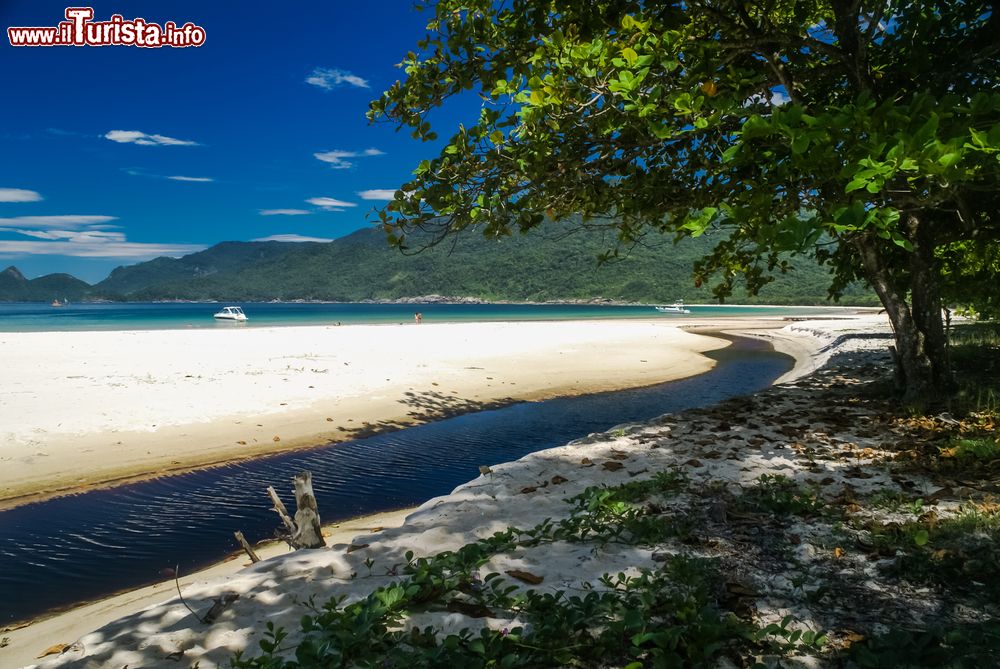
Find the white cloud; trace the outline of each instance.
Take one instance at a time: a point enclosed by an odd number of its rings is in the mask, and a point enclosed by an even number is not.
[[[215,178],[205,177],[196,177],[177,175],[167,176],[148,172],[143,168],[123,168],[124,172],[130,175],[155,179],[162,179],[186,182],[196,182],[203,183],[214,182]]]
[[[352,167],[355,164],[347,158],[367,157],[384,155],[386,153],[376,148],[369,148],[361,152],[342,150],[336,150],[314,153],[314,157],[321,161],[329,163],[333,169],[344,169]]]
[[[333,241],[333,239],[304,236],[296,234],[276,234],[271,236],[250,240],[257,242],[275,241],[280,242],[317,242],[324,243]]]
[[[39,239],[54,240],[85,241],[127,241],[123,232],[111,232],[96,230],[30,230],[5,228],[4,230]]]
[[[113,216],[75,215],[52,215],[50,216],[24,216],[0,218],[0,226],[10,226],[18,228],[76,228],[106,223],[117,218]]]
[[[176,176],[167,176],[166,179],[185,182],[213,182],[214,178],[202,177]]]
[[[308,215],[314,213],[310,211],[302,209],[263,209],[258,211],[261,216],[269,216],[282,215],[289,216]]]
[[[139,131],[113,130],[104,135],[105,138],[118,143],[133,143],[138,145],[153,146],[162,146],[166,145],[175,146],[194,146],[199,144],[197,142],[173,138],[157,134],[149,134]]]
[[[361,199],[365,200],[388,201],[394,199],[395,189],[371,189],[369,190],[360,191],[356,193]]]
[[[790,102],[790,97],[784,93],[780,91],[773,91],[770,100],[771,106],[779,106],[784,104]]]
[[[0,188],[0,202],[35,202],[43,199],[39,193],[35,191],[15,188]]]
[[[344,208],[356,207],[357,203],[347,202],[328,197],[314,197],[306,200],[306,202],[313,205],[329,211],[343,211]]]
[[[338,69],[326,68],[317,68],[305,79],[306,83],[316,86],[325,90],[331,90],[336,87],[342,85],[348,85],[360,88],[369,88],[368,81],[347,71]]]
[[[205,245],[178,244],[138,243],[106,238],[77,238],[72,240],[58,241],[20,241],[0,240],[0,254],[27,255],[54,255],[80,257],[128,258],[137,260],[150,259],[161,256],[179,256],[203,250]]]
[[[53,215],[49,216],[25,216],[0,218],[0,232],[17,234],[31,239],[0,240],[0,255],[12,256],[21,255],[54,255],[80,257],[97,257],[142,260],[166,255],[171,256],[183,255],[204,249],[205,245],[158,243],[145,243],[129,242],[124,232],[106,223],[117,219],[112,216],[82,215]]]

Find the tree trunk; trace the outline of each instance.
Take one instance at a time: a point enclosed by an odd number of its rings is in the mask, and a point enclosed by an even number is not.
[[[938,284],[938,277],[933,254],[933,247],[928,238],[926,227],[917,214],[907,214],[906,223],[914,249],[910,254],[911,293],[912,313],[917,328],[924,336],[924,343],[931,366],[933,388],[940,390],[953,390],[954,383],[950,362],[950,358],[943,318],[943,311]]]
[[[295,516],[296,532],[292,538],[296,545],[306,548],[318,548],[325,547],[325,541],[322,535],[320,519],[318,508],[312,485],[312,477],[310,472],[304,471],[294,477],[294,484],[297,510]]]
[[[910,255],[913,307],[907,304],[904,293],[895,286],[880,253],[881,240],[870,235],[856,239],[855,245],[860,254],[862,265],[870,283],[882,302],[894,330],[896,344],[891,350],[896,366],[896,385],[906,403],[933,397],[936,391],[946,388],[950,379],[936,275],[926,256],[916,257],[919,252],[928,252],[918,246]]]
[[[273,509],[280,517],[288,533],[280,536],[293,548],[318,548],[325,547],[325,541],[322,535],[320,519],[318,508],[312,485],[312,477],[310,472],[304,471],[294,477],[294,489],[296,501],[296,511],[294,519],[289,515],[287,509],[272,486],[268,487],[267,492],[274,505]]]

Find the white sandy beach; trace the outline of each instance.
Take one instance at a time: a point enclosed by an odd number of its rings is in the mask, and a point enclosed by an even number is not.
[[[350,602],[398,578],[385,573],[404,561],[403,553],[411,549],[421,556],[456,548],[513,525],[524,528],[567,512],[564,499],[592,485],[614,484],[683,463],[697,480],[740,486],[763,473],[804,474],[806,466],[781,444],[789,439],[773,424],[755,428],[774,444],[774,452],[745,448],[755,429],[735,427],[722,448],[731,457],[720,459],[719,445],[712,444],[712,420],[686,426],[669,416],[644,424],[611,431],[493,468],[493,472],[459,487],[450,495],[429,501],[403,520],[405,512],[351,522],[341,532],[331,532],[331,548],[280,555],[245,569],[241,557],[184,580],[184,597],[200,610],[223,592],[239,593],[239,598],[214,625],[200,625],[170,592],[170,583],[100,602],[9,633],[9,647],[0,651],[0,663],[8,667],[28,663],[46,648],[58,645],[65,651],[40,660],[39,668],[69,667],[174,666],[180,657],[187,666],[197,661],[203,669],[226,666],[234,649],[255,651],[266,621],[295,630],[307,598],[346,595]],[[543,589],[575,589],[609,571],[634,573],[638,567],[654,564],[651,550],[559,544],[497,556],[481,571],[525,570],[544,578]],[[798,354],[796,369],[786,380],[809,373],[837,349],[838,336],[853,329],[883,330],[878,318],[863,318],[852,323],[827,321],[790,326],[778,331],[759,332]],[[412,624],[434,624],[447,632],[478,623],[498,628],[516,625],[517,620],[493,619],[473,620],[456,613],[421,614]],[[780,397],[766,410],[776,415],[799,410],[801,400]],[[87,633],[118,615],[122,618],[94,632]],[[842,474],[833,468],[827,473],[841,481]],[[876,350],[886,344],[879,339],[870,345]],[[374,570],[366,569],[365,559],[373,560]],[[878,476],[868,486],[885,484]],[[272,547],[266,555],[285,552]],[[785,615],[780,609],[767,615]],[[347,550],[351,543],[362,549]]]
[[[641,386],[702,373],[715,363],[699,353],[726,346],[723,340],[688,333],[664,321],[524,322],[276,328],[180,331],[0,333],[0,507],[35,497],[136,477],[149,476],[347,438],[367,430],[413,423],[494,403]]]

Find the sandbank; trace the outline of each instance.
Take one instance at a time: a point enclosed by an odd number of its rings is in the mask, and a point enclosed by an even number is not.
[[[338,441],[500,404],[648,385],[706,372],[715,362],[700,354],[727,345],[726,341],[679,330],[697,323],[692,320],[640,320],[424,324],[100,332],[0,333],[0,368],[4,369],[0,397],[0,508],[74,491]],[[703,324],[739,322],[744,319],[714,319]],[[784,322],[774,319],[760,324],[780,327]]]

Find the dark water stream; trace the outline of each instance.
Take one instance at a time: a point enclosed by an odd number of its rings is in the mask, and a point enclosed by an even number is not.
[[[509,461],[622,423],[649,419],[662,414],[716,403],[726,398],[761,390],[792,366],[791,359],[759,341],[736,338],[734,346],[709,354],[720,362],[712,371],[695,377],[644,388],[513,405],[505,408],[478,412],[381,435],[302,452],[286,454],[32,504],[0,513],[0,624],[31,618],[50,610],[162,580],[161,569],[178,565],[185,574],[218,560],[236,548],[232,531],[241,529],[251,543],[271,536],[278,522],[264,491],[269,484],[287,492],[294,474],[304,469],[312,471],[323,522],[418,504],[478,476],[478,465]]]

